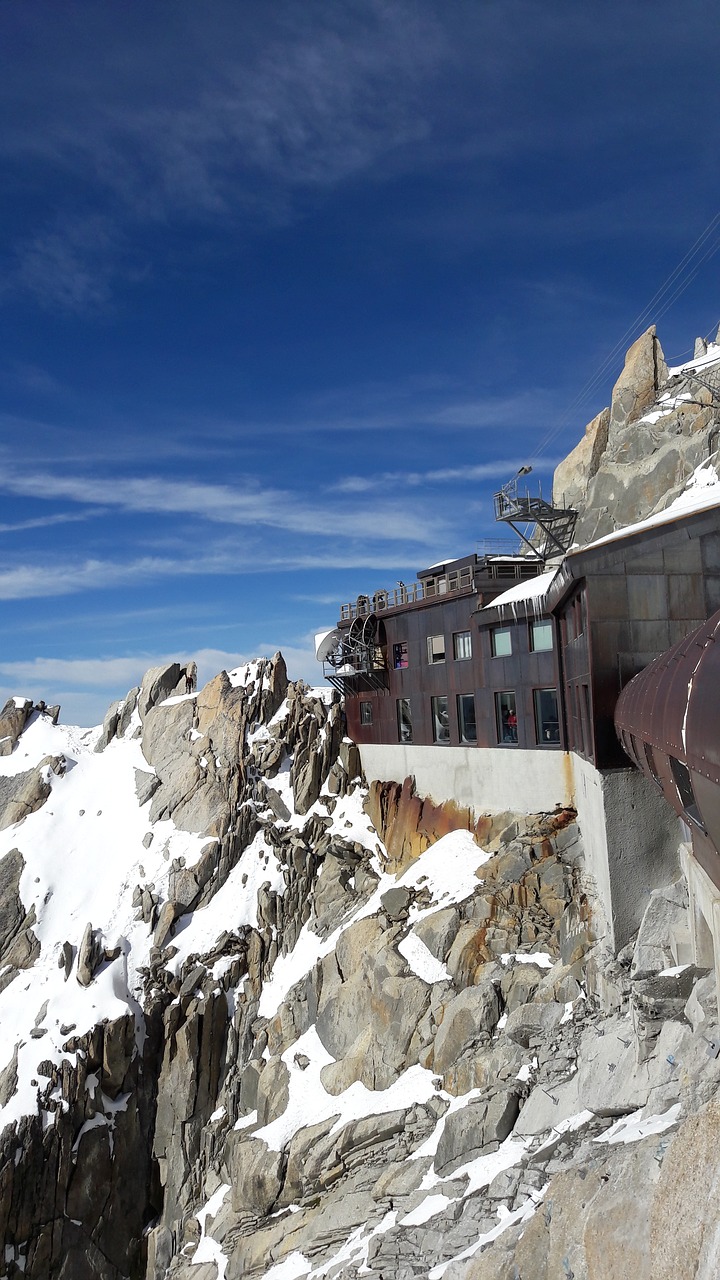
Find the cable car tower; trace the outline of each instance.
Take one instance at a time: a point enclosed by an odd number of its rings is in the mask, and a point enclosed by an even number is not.
[[[543,498],[540,485],[538,496],[531,495],[526,486],[524,494],[519,492],[519,479],[532,471],[531,467],[525,466],[494,495],[495,521],[508,523],[528,547],[533,556],[544,562],[552,556],[565,555],[572,544],[578,514],[574,509],[557,507]],[[532,532],[527,533],[529,526],[536,526]],[[525,525],[525,533],[518,525]]]

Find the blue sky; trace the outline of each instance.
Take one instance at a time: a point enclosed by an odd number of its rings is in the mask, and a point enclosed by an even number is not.
[[[14,692],[63,703],[63,720],[91,723],[154,662],[198,654],[202,677],[248,656],[283,648],[292,674],[315,678],[311,634],[334,623],[337,604],[495,536],[491,493],[557,431],[535,465],[543,482],[604,402],[623,362],[619,355],[579,405],[579,393],[719,208],[720,93],[717,10],[710,3],[438,0],[282,0],[52,2],[1,5],[0,139],[2,247],[0,277],[0,699]],[[720,321],[717,259],[710,258],[658,323],[667,357],[681,357]]]

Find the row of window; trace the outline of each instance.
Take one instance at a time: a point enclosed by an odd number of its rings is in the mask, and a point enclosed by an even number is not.
[[[560,732],[556,688],[533,689],[533,700],[536,743],[540,745],[557,745],[560,741]],[[515,691],[496,691],[494,696],[497,742],[504,745],[515,745],[518,741],[518,727]],[[461,694],[456,696],[456,708],[458,735],[460,743],[471,745],[477,743],[477,730],[474,694]],[[448,696],[442,695],[430,698],[433,741],[439,744],[450,743],[450,701]],[[403,743],[413,742],[413,725],[410,698],[396,699],[398,740]],[[364,725],[372,725],[372,702],[360,701],[360,722]]]
[[[553,623],[549,620],[538,620],[530,623],[529,630],[529,647],[531,652],[545,652],[553,650]],[[513,629],[508,627],[496,627],[491,630],[491,652],[493,657],[503,657],[512,655],[513,649]]]
[[[452,637],[453,647],[453,659],[458,660],[466,660],[472,658],[472,637],[470,631],[453,633]],[[428,663],[432,665],[446,662],[446,650],[444,634],[426,637]],[[393,668],[397,670],[407,668],[409,664],[408,659],[408,646],[407,641],[393,644]]]
[[[531,622],[529,630],[529,646],[531,652],[544,652],[553,650],[553,634],[552,623],[547,620]],[[511,628],[498,627],[491,630],[491,652],[494,657],[510,656],[513,652],[512,641],[513,632]],[[469,660],[472,656],[472,635],[469,630],[452,634],[453,659],[457,661]],[[433,665],[446,662],[446,644],[444,635],[433,635],[426,638],[428,664]],[[397,670],[408,668],[408,645],[406,641],[393,644],[393,668]]]

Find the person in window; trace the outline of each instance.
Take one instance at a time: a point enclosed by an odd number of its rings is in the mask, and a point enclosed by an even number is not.
[[[511,708],[508,713],[506,722],[507,736],[506,741],[513,743],[517,743],[518,738],[517,731],[517,718],[514,708]]]
[[[545,737],[548,742],[554,743],[558,743],[560,739],[559,730],[559,723],[556,714],[551,714],[546,721],[545,733]]]

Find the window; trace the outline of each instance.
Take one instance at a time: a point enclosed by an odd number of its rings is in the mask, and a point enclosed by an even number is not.
[[[558,714],[557,695],[555,688],[533,690],[536,740],[539,745],[559,744],[560,740],[560,734]]]
[[[586,683],[581,686],[582,698],[580,715],[581,713],[582,730],[585,753],[588,759],[593,759],[593,752],[594,746],[592,732],[592,720],[589,687]]]
[[[470,631],[464,631],[453,634],[453,653],[455,660],[465,660],[472,658],[472,640]]]
[[[568,643],[583,634],[586,628],[585,592],[580,590],[567,605],[564,617],[565,625],[565,642]]]
[[[660,780],[652,746],[647,742],[643,743],[645,757],[652,776],[656,784],[661,787],[662,785]]]
[[[552,622],[548,620],[532,621],[530,629],[530,647],[533,652],[549,651],[553,649],[553,631]]]
[[[397,708],[398,738],[401,743],[410,743],[413,739],[411,711],[409,698],[397,699]]]
[[[512,633],[510,628],[494,628],[491,632],[491,646],[492,656],[508,656],[512,654]]]
[[[373,721],[373,712],[372,703],[368,701],[360,701],[360,725],[372,725]]]
[[[431,698],[433,733],[433,740],[437,743],[448,743],[450,738],[449,727],[449,721],[448,700],[447,696],[439,696]]]
[[[689,770],[684,763],[671,756],[668,759],[677,788],[680,801],[688,817],[698,826],[704,830],[704,824],[696,800]]]
[[[474,698],[473,694],[457,695],[457,710],[459,735],[461,743],[468,744],[473,744],[477,742],[477,733]]]
[[[443,635],[431,636],[427,637],[427,641],[428,663],[435,664],[445,662],[445,640]]]
[[[498,742],[504,744],[517,744],[518,735],[515,691],[495,692],[496,721]]]
[[[393,643],[393,669],[404,669],[408,667],[408,649],[407,642]]]

